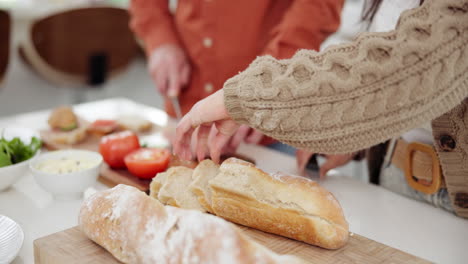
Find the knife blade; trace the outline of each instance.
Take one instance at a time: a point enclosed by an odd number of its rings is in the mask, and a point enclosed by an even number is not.
[[[176,114],[176,118],[179,120],[182,119],[182,113],[179,101],[177,96],[173,97],[170,98],[170,99],[174,108]]]

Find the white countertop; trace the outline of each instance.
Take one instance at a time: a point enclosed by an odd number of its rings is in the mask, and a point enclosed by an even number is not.
[[[335,195],[343,207],[351,231],[390,246],[437,263],[466,263],[468,256],[468,221],[426,204],[405,198],[377,186],[364,183],[349,177],[332,172],[321,184]],[[56,201],[36,184],[32,176],[28,175],[17,175],[22,178],[10,189],[0,193],[0,214],[8,216],[20,224],[25,234],[25,240],[19,256],[13,262],[14,264],[27,263],[34,263],[33,250],[33,240],[77,225],[77,216],[81,201]],[[123,99],[111,99],[107,100],[79,105],[75,108],[78,114],[90,120],[101,118],[114,118],[122,114],[133,113],[141,114],[158,124],[163,125],[168,121],[164,112]],[[281,171],[292,174],[296,173],[294,158],[263,147],[242,145],[239,153],[255,158],[258,167],[270,172]],[[17,125],[40,129],[46,127],[48,110],[0,119],[0,127],[7,125]],[[93,187],[98,190],[108,188],[102,184],[98,183]]]

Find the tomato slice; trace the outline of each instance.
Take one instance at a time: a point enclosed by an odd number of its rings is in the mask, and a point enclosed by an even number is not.
[[[114,120],[112,120],[100,119],[95,121],[88,127],[88,131],[103,134],[108,134],[118,129],[118,125],[116,121]]]
[[[99,151],[102,156],[104,160],[110,167],[115,168],[125,168],[124,158],[128,154],[140,148],[139,140],[136,134],[130,131],[124,131],[122,132],[116,133],[106,136],[102,138],[99,147]]]
[[[147,148],[143,148],[133,152],[129,154],[125,157],[125,163],[129,171],[134,175],[140,178],[146,179],[150,179],[156,176],[157,173],[165,171],[168,167],[170,159],[170,154],[169,150],[165,149]]]

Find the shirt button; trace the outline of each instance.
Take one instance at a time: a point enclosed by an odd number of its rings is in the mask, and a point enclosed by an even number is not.
[[[208,48],[212,47],[213,43],[213,40],[210,38],[207,37],[203,39],[203,43],[204,47]]]
[[[210,93],[212,93],[214,89],[214,88],[213,84],[209,83],[207,83],[207,85],[206,83],[204,87],[205,91],[205,92]]]
[[[456,147],[456,141],[449,135],[442,135],[439,140],[439,146],[444,152],[448,152],[453,151]]]

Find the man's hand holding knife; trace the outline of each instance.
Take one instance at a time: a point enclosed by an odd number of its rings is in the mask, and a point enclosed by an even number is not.
[[[155,81],[157,88],[162,95],[170,99],[176,113],[177,119],[182,119],[182,114],[178,98],[181,91],[188,84],[190,77],[191,69],[189,61],[183,49],[177,45],[173,44],[167,44],[159,47],[152,52],[149,59],[148,69],[153,80]]]

